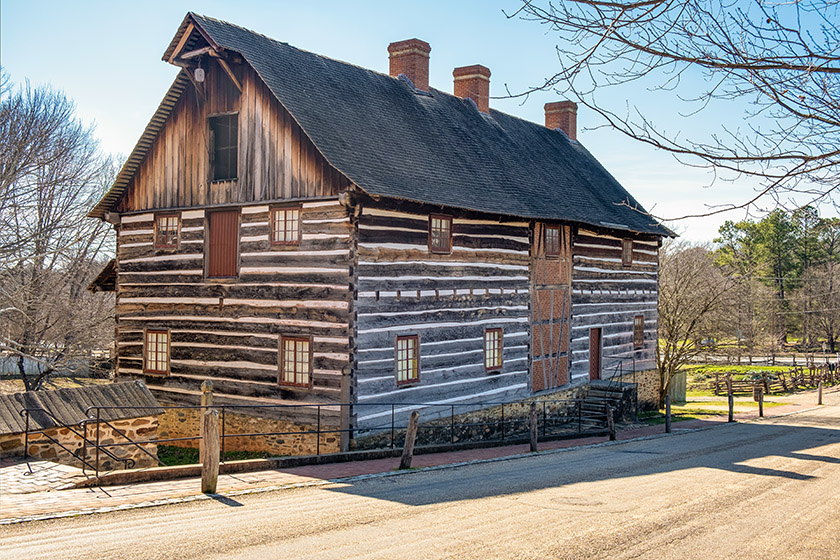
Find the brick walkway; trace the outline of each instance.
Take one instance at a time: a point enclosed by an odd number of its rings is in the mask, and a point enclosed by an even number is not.
[[[33,472],[38,467],[43,470],[35,475],[21,476],[29,469],[20,464],[0,463],[0,524],[132,508],[202,499],[217,499],[247,493],[325,484],[345,478],[394,472],[399,465],[399,458],[385,459],[309,466],[244,473],[219,475],[218,496],[207,496],[200,493],[200,479],[195,477],[167,481],[145,482],[124,485],[92,488],[57,489],[67,484],[67,479],[80,476],[80,470],[48,463],[33,466]],[[504,458],[529,453],[528,444],[414,456],[413,467],[433,467]],[[815,394],[811,392],[790,397],[790,404],[766,409],[767,417],[805,410],[816,405]],[[540,452],[605,443],[606,437],[589,438],[540,443]],[[618,440],[626,440],[664,435],[664,425],[632,427],[618,432]],[[672,425],[674,433],[713,427],[726,422],[726,415],[707,419],[676,422]],[[755,420],[758,416],[756,411],[736,414],[736,419],[741,422]],[[45,486],[50,490],[37,491]]]

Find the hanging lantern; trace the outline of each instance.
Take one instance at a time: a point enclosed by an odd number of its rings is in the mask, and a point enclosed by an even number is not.
[[[194,77],[196,81],[200,83],[204,82],[205,76],[205,72],[200,66],[194,70]]]

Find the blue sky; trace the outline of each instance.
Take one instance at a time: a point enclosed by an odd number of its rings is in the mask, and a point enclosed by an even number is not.
[[[539,83],[556,68],[555,46],[561,39],[536,23],[506,18],[502,11],[514,12],[517,0],[498,1],[350,2],[326,1],[296,2],[274,1],[160,1],[126,2],[3,0],[0,4],[0,62],[15,82],[50,83],[76,101],[79,117],[94,123],[104,150],[128,155],[178,71],[160,58],[188,10],[232,22],[303,49],[387,73],[387,44],[414,36],[431,43],[430,83],[435,88],[452,91],[452,68],[477,63],[491,68],[491,97],[522,91]],[[686,167],[666,154],[657,152],[607,129],[585,130],[602,124],[595,114],[582,107],[578,117],[579,139],[638,200],[659,217],[672,217],[704,210],[704,205],[743,201],[752,195],[754,186],[746,183],[718,183],[708,188],[711,178],[707,171]],[[524,99],[491,99],[493,108],[536,122],[543,122],[543,104],[560,99],[555,92],[540,92]],[[743,210],[719,216],[668,223],[691,240],[711,240],[724,219],[742,219]],[[640,85],[613,91],[617,102],[638,102],[661,113],[666,122],[679,123],[668,115],[679,111],[679,105],[652,98]],[[703,126],[697,121],[684,123],[688,127]],[[679,132],[690,134],[691,128]]]

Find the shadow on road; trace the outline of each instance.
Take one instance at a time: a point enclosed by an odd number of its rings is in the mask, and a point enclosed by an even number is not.
[[[361,481],[347,486],[331,488],[333,491],[419,506],[423,505],[513,494],[580,483],[641,476],[699,468],[716,469],[739,473],[803,481],[812,480],[815,476],[797,471],[796,463],[790,465],[791,471],[743,464],[761,458],[783,457],[801,461],[815,461],[832,464],[840,464],[840,423],[837,416],[808,416],[807,423],[825,425],[821,427],[755,423],[739,424],[672,437],[630,442],[615,446],[576,449],[561,453],[540,455],[515,460],[471,465],[461,468],[442,471],[420,471],[409,476]]]

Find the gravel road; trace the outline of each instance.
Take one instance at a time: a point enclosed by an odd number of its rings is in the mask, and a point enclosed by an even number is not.
[[[256,559],[269,558],[664,558],[819,559],[840,558],[840,402],[837,392],[826,407],[759,423],[733,424],[699,432],[441,470],[421,471],[399,476],[373,478],[342,484],[9,526],[0,529],[0,557],[28,559],[123,558],[131,559],[182,558]]]

